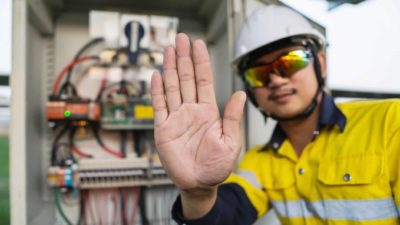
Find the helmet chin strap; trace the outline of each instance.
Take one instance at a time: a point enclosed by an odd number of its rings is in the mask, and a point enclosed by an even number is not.
[[[322,94],[322,88],[318,87],[318,88],[313,98],[310,103],[305,109],[304,111],[296,115],[288,117],[281,117],[274,114],[267,113],[263,112],[264,116],[270,117],[278,121],[278,122],[283,121],[292,121],[306,118],[310,116],[315,109],[318,104],[318,97],[321,92]]]

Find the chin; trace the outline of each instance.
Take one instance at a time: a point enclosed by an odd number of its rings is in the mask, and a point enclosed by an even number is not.
[[[283,118],[287,117],[287,118],[295,116],[303,112],[301,111],[304,111],[297,107],[279,107],[279,110],[275,110],[272,112],[271,113],[279,117],[283,117]]]

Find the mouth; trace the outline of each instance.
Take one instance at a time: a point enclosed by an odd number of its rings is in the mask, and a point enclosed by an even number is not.
[[[268,96],[268,100],[273,101],[279,103],[286,103],[292,95],[296,94],[298,92],[294,89],[293,88],[289,89],[282,89],[274,91]]]

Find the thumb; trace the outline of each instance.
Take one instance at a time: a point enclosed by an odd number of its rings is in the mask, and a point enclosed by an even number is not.
[[[237,91],[232,95],[227,103],[224,111],[223,124],[223,132],[226,144],[233,145],[234,149],[239,151],[241,140],[240,133],[241,129],[240,127],[244,109],[246,98],[246,94],[242,91]]]

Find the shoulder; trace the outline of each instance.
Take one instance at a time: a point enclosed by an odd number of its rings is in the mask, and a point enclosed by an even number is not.
[[[397,108],[397,110],[400,110],[400,99],[385,99],[383,100],[363,100],[346,102],[342,103],[338,103],[337,106],[342,110],[383,110],[389,108]]]
[[[387,99],[383,100],[375,100],[355,101],[337,104],[340,109],[346,116],[350,116],[360,114],[368,115],[368,113],[374,113],[376,117],[377,116],[386,116],[395,115],[400,116],[400,99]]]
[[[400,127],[400,99],[384,99],[386,100],[358,101],[343,103],[339,103],[338,106],[345,115],[348,121],[349,125],[353,124],[353,125],[357,124],[357,127],[363,126],[363,127],[367,126],[371,128],[371,125],[381,131],[385,130],[389,134]]]

